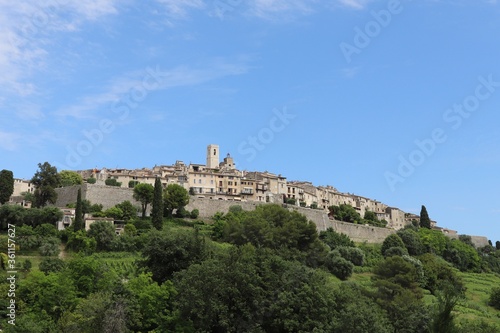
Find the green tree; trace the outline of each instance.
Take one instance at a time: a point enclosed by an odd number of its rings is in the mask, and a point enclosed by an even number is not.
[[[97,180],[95,179],[97,178],[91,177],[89,178],[85,181],[89,184],[95,184]]]
[[[344,246],[353,247],[355,246],[354,242],[346,235],[342,233],[337,233],[334,229],[330,227],[325,231],[321,231],[319,235],[319,239],[325,243],[327,245],[333,250],[338,247],[340,246]]]
[[[40,163],[38,164],[39,170],[37,170],[31,181],[35,189],[34,194],[34,198],[33,207],[42,207],[49,203],[55,204],[57,198],[57,194],[55,188],[60,187],[60,177],[55,166],[51,166],[48,162],[42,164]]]
[[[129,221],[137,216],[137,209],[130,201],[126,200],[121,203],[116,205],[117,208],[121,209],[123,213],[122,217],[125,221]]]
[[[67,170],[63,170],[59,172],[60,182],[61,186],[65,187],[68,186],[79,185],[83,184],[83,180],[81,175],[76,172]]]
[[[489,302],[488,304],[493,307],[499,310],[500,310],[500,287],[493,287],[490,294]]]
[[[402,239],[403,242],[405,247],[410,255],[416,256],[417,255],[421,255],[424,251],[424,247],[420,239],[419,235],[415,230],[411,229],[402,229],[397,232],[398,236]]]
[[[53,237],[42,237],[40,243],[39,252],[41,256],[56,256],[58,255],[60,251],[59,247],[60,243],[60,239]]]
[[[140,183],[139,182],[139,181],[134,180],[130,180],[128,184],[129,189],[130,188],[133,188]]]
[[[65,263],[62,259],[58,258],[45,258],[40,262],[39,267],[40,271],[44,272],[47,276],[50,272],[58,272],[62,271],[65,267],[66,265]]]
[[[456,326],[454,321],[455,317],[452,312],[460,300],[464,299],[465,296],[463,291],[452,284],[448,282],[448,283],[442,285],[440,290],[437,295],[438,302],[435,311],[434,317],[432,322],[431,329],[432,333],[453,333],[457,332]]]
[[[75,232],[80,230],[84,230],[85,228],[83,206],[81,194],[81,188],[79,188],[77,194],[77,199],[75,213],[75,219],[73,225],[73,229]]]
[[[344,204],[339,205],[341,206],[332,206],[328,207],[329,211],[329,216],[333,217],[334,219],[345,222],[354,223],[358,223],[361,219],[361,217],[359,213],[350,205]]]
[[[383,255],[386,256],[387,251],[392,248],[401,248],[405,250],[406,251],[405,245],[404,244],[402,240],[398,234],[391,234],[385,238],[381,249]]]
[[[143,219],[146,215],[147,207],[152,201],[154,197],[154,187],[150,184],[142,183],[135,186],[133,191],[133,195],[134,199],[140,202],[141,202],[142,212],[142,217]]]
[[[140,264],[142,267],[146,267],[152,274],[153,280],[162,283],[171,278],[174,273],[186,268],[195,263],[201,262],[205,257],[206,253],[204,239],[198,235],[197,230],[193,231],[188,231],[168,232],[155,230],[149,233],[147,242],[142,252],[143,259]]]
[[[109,251],[111,247],[113,241],[116,236],[115,229],[114,225],[106,221],[98,221],[91,224],[89,229],[87,233],[89,237],[95,238],[96,242],[96,247],[97,251]]]
[[[424,228],[431,229],[431,221],[429,217],[428,213],[425,206],[423,205],[422,204],[420,215],[420,227]]]
[[[115,178],[109,178],[105,180],[105,185],[110,186],[120,187],[122,183],[117,181]]]
[[[116,220],[120,220],[124,218],[123,217],[124,214],[121,208],[114,206],[104,211],[104,215],[107,217],[108,217],[112,218]]]
[[[9,201],[10,198],[14,191],[14,180],[12,171],[6,170],[5,169],[0,171],[0,205],[2,205]]]
[[[152,221],[153,225],[157,230],[161,230],[163,225],[163,210],[164,212],[163,203],[163,191],[161,182],[160,178],[156,177],[155,181],[153,194],[152,213]]]
[[[186,206],[189,202],[189,196],[188,191],[181,186],[177,184],[170,184],[164,191],[163,195],[164,199],[164,215],[170,217],[172,216],[173,210],[182,208]]]

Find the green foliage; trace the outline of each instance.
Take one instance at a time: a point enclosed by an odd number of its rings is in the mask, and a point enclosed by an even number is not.
[[[318,209],[318,205],[317,202],[313,202],[310,206],[311,209]]]
[[[85,181],[89,184],[95,184],[97,180],[95,179],[97,178],[91,177],[89,178]]]
[[[329,216],[331,216],[335,219],[339,221],[347,222],[352,223],[358,223],[361,221],[361,217],[359,213],[350,205],[344,204],[339,205],[341,206],[332,206],[328,207],[329,211]]]
[[[426,253],[434,253],[438,255],[442,256],[446,248],[449,241],[450,241],[448,237],[443,234],[442,232],[425,228],[420,228],[418,231],[419,236],[424,248]]]
[[[84,230],[85,228],[84,217],[82,200],[81,193],[81,188],[79,188],[78,191],[77,195],[77,199],[75,213],[75,219],[73,223],[73,230],[75,231]]]
[[[21,301],[29,305],[29,310],[35,313],[44,311],[56,322],[65,311],[73,309],[77,303],[77,291],[71,278],[68,274],[60,273],[50,273],[46,275],[42,272],[34,271],[29,274],[27,278],[20,281],[17,295]]]
[[[292,205],[296,205],[296,199],[294,198],[287,198],[286,201],[286,203]]]
[[[451,240],[448,244],[443,254],[443,258],[449,262],[462,271],[480,272],[481,260],[476,250],[471,246],[463,242],[456,240]]]
[[[354,247],[355,245],[353,241],[346,235],[342,233],[338,233],[330,227],[325,231],[321,231],[319,237],[320,240],[330,247],[333,251],[336,247],[341,246]]]
[[[159,178],[156,178],[155,181],[153,193],[152,214],[151,213],[152,223],[157,230],[161,230],[163,226],[163,213],[164,209],[163,204],[163,191],[161,181]]]
[[[193,219],[197,219],[199,215],[199,210],[197,209],[193,209],[190,214],[190,218]]]
[[[353,265],[358,266],[363,266],[365,256],[363,251],[360,249],[355,247],[339,246],[333,252],[339,256],[351,262]]]
[[[116,220],[120,220],[123,219],[124,213],[122,209],[116,206],[110,208],[105,211],[104,212],[105,217],[107,217],[112,218]]]
[[[110,186],[121,187],[122,183],[117,181],[117,179],[113,178],[109,178],[105,180],[105,185]]]
[[[168,281],[160,285],[152,280],[151,274],[143,273],[127,282],[125,286],[126,291],[130,294],[127,312],[127,325],[133,332],[151,332],[158,329],[167,322],[172,310],[172,297],[177,294],[172,283]]]
[[[121,218],[126,221],[128,221],[133,219],[138,216],[137,215],[137,209],[131,202],[127,200],[128,201],[124,201],[121,203],[116,205],[117,208],[121,209],[122,213],[122,214]]]
[[[422,204],[420,215],[420,227],[423,228],[431,229],[431,221],[429,217],[428,213],[425,206],[423,205]]]
[[[140,266],[145,267],[148,271],[152,272],[152,277],[155,282],[162,283],[171,278],[174,273],[187,268],[192,264],[199,262],[204,259],[206,255],[206,251],[204,239],[198,235],[197,231],[178,230],[174,232],[173,230],[159,231],[154,230],[149,233],[147,242],[142,252],[143,259],[140,263]]]
[[[58,238],[52,237],[42,237],[41,240],[41,244],[39,248],[39,252],[41,256],[56,256],[58,255],[60,251],[59,249],[60,241]]]
[[[73,281],[73,283],[76,288],[77,295],[81,297],[86,297],[92,293],[99,292],[99,291],[108,292],[114,290],[120,282],[115,272],[109,269],[104,263],[99,261],[93,256],[78,255],[67,263],[67,267],[65,274],[69,275]]]
[[[9,201],[11,195],[13,194],[14,190],[14,182],[13,173],[12,171],[4,169],[0,171],[0,205],[2,205]]]
[[[28,271],[30,271],[32,267],[32,262],[28,259],[26,259],[23,264],[23,270]]]
[[[384,253],[384,257],[397,256],[403,256],[408,254],[407,250],[403,247],[395,246],[397,247],[392,247],[387,249]]]
[[[424,251],[424,247],[420,239],[419,235],[415,230],[411,229],[407,228],[409,229],[403,229],[398,231],[397,234],[401,239],[403,242],[405,247],[410,255],[415,256],[421,255]]]
[[[63,187],[83,184],[83,180],[81,176],[81,175],[76,172],[67,170],[63,170],[59,172],[60,181],[60,185]]]
[[[48,274],[52,272],[59,272],[63,270],[66,266],[65,262],[61,259],[57,258],[45,258],[40,262],[39,266],[39,270],[46,274]]]
[[[145,217],[148,205],[153,201],[154,195],[154,187],[150,184],[142,183],[135,186],[133,192],[133,198],[141,203],[142,211],[142,215],[143,219]]]
[[[175,302],[180,318],[191,325],[192,332],[328,332],[333,331],[335,319],[331,312],[335,304],[332,290],[324,274],[310,269],[296,262],[288,262],[272,254],[267,250],[256,250],[251,244],[239,247],[231,247],[221,255],[194,265],[175,275],[174,285],[179,292],[176,297]]]
[[[421,262],[423,266],[424,274],[424,280],[423,287],[429,290],[432,294],[436,294],[441,287],[442,283],[448,283],[453,285],[459,288],[463,289],[463,283],[459,277],[455,273],[450,264],[440,257],[439,257],[434,254],[428,253],[420,256],[418,258]]]
[[[476,247],[472,241],[472,240],[471,236],[467,235],[459,235],[459,241],[460,241],[474,248]]]
[[[78,252],[88,255],[94,253],[96,249],[97,243],[95,239],[87,236],[86,230],[78,230],[80,231],[70,233],[68,237],[68,241],[66,245],[66,248],[73,251]]]
[[[89,237],[95,239],[96,243],[96,251],[108,251],[111,249],[111,245],[113,241],[116,236],[115,232],[115,228],[113,224],[106,221],[98,221],[91,224],[89,229],[87,233]]]
[[[491,291],[490,296],[488,304],[498,310],[500,310],[500,287],[495,287],[491,289]]]
[[[452,312],[460,301],[465,297],[463,291],[452,284],[448,282],[442,285],[440,290],[437,294],[438,303],[436,307],[434,316],[431,327],[431,332],[436,333],[455,333],[456,331],[455,316]]]
[[[370,211],[366,210],[363,219],[371,221],[378,221],[378,219],[375,213],[375,212]]]
[[[354,333],[390,333],[395,332],[385,312],[374,300],[366,296],[367,292],[359,288],[356,284],[342,283],[334,293],[335,304],[333,316],[336,320],[335,327],[331,332]]]
[[[189,202],[189,195],[187,191],[181,186],[177,184],[169,184],[163,193],[164,203],[164,216],[171,217],[173,210],[181,208],[186,206]]]
[[[130,188],[133,188],[139,184],[139,181],[134,180],[130,180],[128,184],[129,189]]]
[[[31,181],[35,189],[34,194],[34,199],[33,206],[38,208],[43,207],[48,203],[54,204],[57,199],[57,194],[55,190],[60,184],[60,177],[57,171],[57,168],[52,166],[47,162],[42,164],[40,163],[38,164],[39,170],[37,170]]]
[[[381,251],[384,256],[388,256],[387,251],[392,248],[399,248],[406,249],[404,244],[402,240],[398,234],[391,234],[385,238],[382,245]]]
[[[183,218],[188,217],[190,216],[190,212],[188,211],[182,206],[177,209],[175,216],[179,218]]]
[[[325,264],[325,266],[328,270],[330,272],[338,278],[342,280],[346,280],[352,275],[353,271],[353,264],[349,261],[345,259],[332,251],[327,257]]]

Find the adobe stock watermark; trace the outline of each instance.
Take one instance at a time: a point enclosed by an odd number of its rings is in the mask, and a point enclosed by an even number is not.
[[[363,29],[357,26],[353,28],[355,34],[352,41],[352,44],[345,42],[340,43],[339,46],[345,59],[348,64],[352,62],[352,58],[354,54],[359,55],[364,49],[368,47],[373,39],[380,35],[381,32],[391,24],[394,16],[401,14],[404,8],[401,0],[389,0],[387,4],[387,8],[377,11],[371,11],[371,15],[373,19],[369,21],[364,25]],[[408,2],[412,0],[404,0]]]
[[[238,153],[242,155],[247,155],[246,160],[250,162],[255,159],[259,151],[263,151],[274,139],[276,134],[282,132],[297,116],[288,112],[287,108],[283,106],[282,110],[274,109],[273,112],[274,116],[269,121],[267,126],[263,128],[254,136],[248,136],[247,139],[240,143],[238,147]]]
[[[223,20],[226,14],[229,13],[233,12],[242,2],[242,0],[214,0],[213,3],[214,10],[213,11],[214,15],[218,17],[219,19]]]
[[[168,72],[161,72],[157,65],[155,69],[147,67],[146,74],[142,79],[140,83],[130,88],[126,94],[119,100],[112,105],[110,110],[114,115],[113,119],[105,118],[101,119],[95,127],[89,130],[85,129],[81,132],[84,138],[79,141],[75,146],[67,145],[66,148],[67,153],[65,159],[65,163],[55,162],[63,169],[70,170],[81,164],[83,158],[89,156],[97,146],[101,145],[105,137],[115,131],[117,123],[121,123],[127,119],[130,115],[130,111],[138,107],[140,102],[144,101],[151,91],[157,90],[161,85],[164,80],[169,74]]]
[[[384,176],[389,187],[394,192],[398,184],[402,183],[413,174],[419,166],[423,165],[428,158],[436,152],[438,146],[446,142],[448,138],[445,128],[437,127],[431,131],[430,136],[422,140],[414,140],[416,148],[410,152],[407,156],[399,155],[398,158],[399,163],[396,172],[385,171]],[[500,82],[494,81],[492,73],[486,77],[480,76],[478,79],[479,83],[475,88],[474,93],[464,98],[462,102],[455,104],[444,112],[442,117],[444,122],[450,126],[452,130],[458,130],[462,125],[465,119],[467,119],[476,111],[480,108],[481,103],[491,97],[500,86]]]
[[[69,3],[69,0],[49,0],[44,3],[44,7],[38,6],[36,10],[31,14],[27,23],[23,24],[19,30],[20,36],[29,39],[34,39],[36,35],[40,33],[42,30],[47,28],[53,19],[53,17],[57,15],[56,13],[59,8]]]

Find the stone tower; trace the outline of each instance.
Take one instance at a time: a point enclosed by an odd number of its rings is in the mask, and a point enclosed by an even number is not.
[[[210,169],[217,169],[219,166],[219,146],[214,144],[211,144],[207,146],[207,154],[206,167]]]

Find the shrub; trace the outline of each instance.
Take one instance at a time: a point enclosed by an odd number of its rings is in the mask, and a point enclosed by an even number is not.
[[[193,219],[194,219],[198,218],[199,214],[199,210],[197,209],[193,209],[190,214],[190,218]]]
[[[353,247],[340,246],[336,248],[334,252],[340,254],[338,255],[349,261],[354,265],[357,266],[363,266],[364,260],[364,252],[360,249]]]
[[[500,287],[495,287],[493,288],[492,289],[490,295],[489,303],[488,304],[493,307],[499,310],[500,310]]]
[[[346,280],[352,275],[353,269],[353,264],[349,261],[339,256],[332,252],[328,257],[325,264],[328,270],[334,275],[338,278],[342,280]]]
[[[396,247],[404,248],[405,250],[405,246],[402,240],[399,235],[395,234],[390,234],[392,235],[387,236],[383,242],[381,250],[383,255],[386,256],[386,251],[391,248]]]

